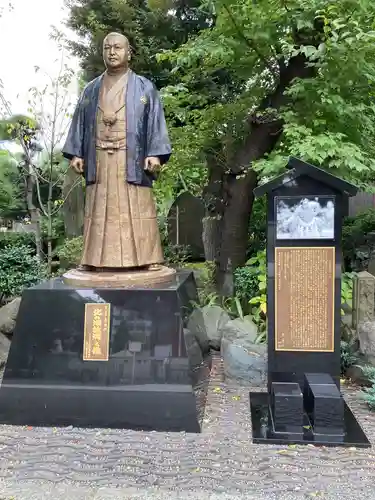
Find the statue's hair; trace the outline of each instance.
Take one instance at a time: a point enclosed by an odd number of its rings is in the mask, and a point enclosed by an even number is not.
[[[112,32],[108,34],[107,34],[105,38],[104,39],[103,44],[107,39],[108,37],[116,35],[117,36],[119,36],[125,39],[127,43],[128,46],[130,46],[130,45],[129,41],[127,37],[121,33],[117,32]]]

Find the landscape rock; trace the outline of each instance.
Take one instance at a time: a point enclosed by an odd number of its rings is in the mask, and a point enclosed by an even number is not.
[[[372,384],[370,380],[368,378],[366,374],[365,369],[363,365],[358,363],[358,364],[350,366],[347,370],[345,374],[346,377],[350,379],[351,382],[362,386],[371,386]]]
[[[14,329],[16,320],[21,302],[21,298],[20,297],[13,300],[4,306],[0,308],[0,333],[9,337],[13,334]]]
[[[230,316],[220,307],[215,305],[210,306],[206,306],[202,308],[196,308],[193,312],[189,319],[187,327],[190,331],[194,333],[201,345],[205,343],[205,340],[208,340],[209,346],[215,350],[220,350],[221,341],[223,334],[224,328],[230,320]]]
[[[0,369],[4,367],[6,363],[11,342],[10,341],[6,336],[0,333]]]
[[[231,320],[226,323],[223,333],[223,338],[226,338],[227,340],[244,339],[251,343],[255,343],[258,335],[258,330],[255,324],[249,316],[245,316],[244,319],[236,318],[238,319]]]
[[[224,373],[227,379],[234,379],[238,383],[245,383],[254,386],[265,386],[267,378],[267,344],[256,344],[257,328],[250,318],[244,318],[244,320],[238,319],[232,320],[226,324],[221,344],[221,354],[223,359]]]
[[[375,366],[375,321],[367,321],[360,323],[357,330],[360,349],[361,353],[366,356],[370,363]]]

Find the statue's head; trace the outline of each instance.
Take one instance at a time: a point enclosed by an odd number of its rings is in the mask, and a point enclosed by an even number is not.
[[[118,70],[124,68],[125,70],[128,66],[130,59],[130,45],[128,39],[123,35],[119,33],[109,33],[105,38],[103,44],[103,57],[105,65],[108,70]]]

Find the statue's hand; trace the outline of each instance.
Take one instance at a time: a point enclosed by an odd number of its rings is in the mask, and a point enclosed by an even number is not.
[[[78,174],[82,174],[84,170],[84,160],[81,158],[77,157],[73,157],[71,161],[70,162],[70,167],[74,169],[74,171]]]
[[[145,160],[145,170],[147,170],[154,173],[158,171],[160,167],[160,159],[157,157],[147,157]]]

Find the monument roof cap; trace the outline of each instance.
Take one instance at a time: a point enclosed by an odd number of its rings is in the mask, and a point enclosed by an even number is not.
[[[354,185],[331,174],[320,168],[294,157],[290,157],[287,166],[288,172],[276,177],[254,189],[254,193],[255,197],[259,197],[271,192],[287,184],[291,181],[301,176],[307,176],[312,178],[323,184],[330,186],[334,189],[349,196],[353,196],[357,194],[358,188]]]

